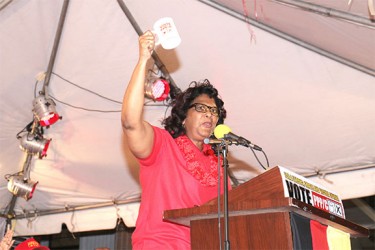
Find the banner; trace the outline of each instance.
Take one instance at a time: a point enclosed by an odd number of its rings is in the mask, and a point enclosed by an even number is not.
[[[314,207],[327,212],[334,215],[345,219],[344,207],[341,200],[337,194],[333,192],[329,191],[325,188],[314,183],[304,177],[297,174],[285,168],[279,166],[280,172],[282,177],[285,197],[288,197],[296,199],[302,202],[313,206]]]

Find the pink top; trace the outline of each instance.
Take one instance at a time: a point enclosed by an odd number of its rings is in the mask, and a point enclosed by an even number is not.
[[[216,197],[217,198],[218,186],[204,186],[185,169],[186,162],[180,150],[171,135],[165,130],[153,126],[154,130],[154,144],[152,152],[150,156],[144,159],[139,159],[140,167],[140,181],[142,189],[142,198],[138,217],[135,230],[132,237],[133,245],[133,249],[190,249],[190,228],[165,221],[162,219],[164,210],[193,207],[196,205],[200,205]],[[195,147],[197,154],[203,154]]]

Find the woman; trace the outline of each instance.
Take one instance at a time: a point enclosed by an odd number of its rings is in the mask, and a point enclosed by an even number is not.
[[[165,210],[191,207],[202,204],[213,198],[217,197],[218,171],[218,161],[210,145],[203,144],[204,139],[210,137],[218,123],[223,123],[227,113],[223,107],[224,102],[219,98],[217,90],[206,80],[202,83],[193,82],[187,90],[177,96],[173,103],[171,115],[163,121],[165,129],[158,128],[143,120],[144,94],[144,87],[147,63],[150,58],[155,45],[154,35],[148,31],[139,38],[139,59],[129,83],[123,100],[122,115],[122,124],[125,137],[131,151],[139,161],[140,167],[140,181],[142,189],[142,199],[133,239],[133,249],[190,249],[190,232],[188,227],[183,226],[163,221],[162,217]]]

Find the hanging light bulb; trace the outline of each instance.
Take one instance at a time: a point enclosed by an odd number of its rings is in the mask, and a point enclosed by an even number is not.
[[[26,179],[22,178],[24,177],[20,175],[16,176],[13,176],[9,177],[8,182],[8,190],[13,194],[19,197],[23,197],[26,201],[32,198],[34,192],[38,183],[38,182],[33,181]]]
[[[46,139],[44,138],[40,135],[36,135],[29,133],[28,133],[20,137],[20,148],[24,151],[31,154],[38,154],[40,159],[41,159],[47,155],[47,152],[51,139]]]
[[[164,79],[160,78],[156,78],[149,81],[145,84],[145,96],[150,99],[158,101],[162,101],[166,99],[167,98],[170,91],[170,87],[168,81]]]
[[[56,105],[54,101],[50,98],[46,98],[45,95],[39,95],[38,97],[34,99],[33,104],[33,112],[36,117],[38,120],[41,126],[48,126],[54,124],[60,118],[57,112],[55,107]]]

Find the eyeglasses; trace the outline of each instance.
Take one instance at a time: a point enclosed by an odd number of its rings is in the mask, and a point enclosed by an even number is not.
[[[207,113],[209,110],[213,116],[219,116],[220,112],[218,108],[216,107],[207,106],[207,105],[199,103],[195,103],[191,105],[190,104],[189,109],[193,107],[194,107],[197,112],[203,113]]]

